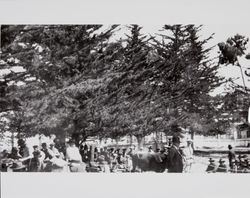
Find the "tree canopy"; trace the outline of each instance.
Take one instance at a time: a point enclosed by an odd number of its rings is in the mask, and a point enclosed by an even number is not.
[[[135,25],[128,26],[128,32],[119,39],[114,41],[113,36],[118,29],[119,25],[113,25],[106,29],[101,25],[12,25],[8,26],[1,26],[1,68],[8,70],[7,74],[3,75],[1,81],[1,112],[10,112],[11,122],[10,126],[18,132],[30,136],[37,133],[80,134],[85,138],[91,136],[110,137],[114,138],[126,135],[135,135],[139,142],[142,137],[153,132],[164,132],[169,135],[179,131],[178,127],[190,127],[202,131],[199,126],[212,120],[206,113],[205,109],[211,108],[207,99],[211,91],[223,83],[223,78],[218,75],[219,64],[212,60],[209,53],[213,49],[204,47],[212,38],[201,39],[199,33],[203,26],[187,25],[164,25],[161,34],[150,36],[142,33],[142,27]],[[192,121],[196,120],[196,126]]]

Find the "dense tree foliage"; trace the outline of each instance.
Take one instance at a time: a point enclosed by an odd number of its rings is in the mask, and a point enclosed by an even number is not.
[[[65,135],[75,134],[76,139],[81,133],[81,138],[85,139],[89,136],[110,137],[115,138],[133,134],[141,145],[144,136],[153,132],[164,132],[169,135],[180,132],[181,127],[188,128],[195,132],[204,132],[204,127],[213,122],[215,110],[210,110],[214,107],[209,102],[209,93],[223,82],[222,78],[217,75],[218,65],[209,58],[211,48],[205,48],[206,44],[213,36],[203,40],[198,36],[202,26],[186,25],[165,25],[160,35],[161,39],[143,34],[140,26],[131,24],[128,28],[129,32],[120,40],[112,41],[113,34],[119,27],[114,25],[106,29],[101,25],[50,25],[1,26],[1,68],[9,71],[1,78],[1,112],[7,113],[11,121],[9,125],[11,129],[29,136],[35,133],[55,133]]]

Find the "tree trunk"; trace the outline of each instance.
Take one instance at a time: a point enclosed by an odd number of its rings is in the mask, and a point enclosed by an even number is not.
[[[133,136],[132,135],[128,136],[130,137],[130,146],[134,145],[133,144]]]
[[[192,130],[191,135],[191,140],[193,141],[192,146],[193,151],[195,147],[194,142],[194,132]]]
[[[138,148],[141,149],[139,148],[143,148],[143,137],[141,136],[136,136],[138,144]]]
[[[193,131],[189,132],[191,133],[191,139],[194,140],[194,132]]]
[[[12,131],[11,139],[11,143],[12,149],[14,146],[14,140],[15,136],[14,138],[14,132]]]
[[[117,138],[115,139],[116,145],[117,147],[119,143],[119,138]]]
[[[95,145],[93,145],[92,144],[91,149],[90,153],[91,151],[90,161],[93,162],[94,161],[94,157]]]

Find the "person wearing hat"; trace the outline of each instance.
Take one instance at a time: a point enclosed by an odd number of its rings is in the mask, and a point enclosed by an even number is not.
[[[221,158],[219,161],[219,165],[216,172],[222,172],[220,173],[224,172],[228,172],[227,166],[226,166],[225,162],[226,161]]]
[[[173,144],[169,150],[168,155],[168,172],[173,173],[182,173],[183,171],[183,157],[182,152],[181,152],[179,147],[180,145],[180,138],[177,136],[173,136],[172,143]]]
[[[41,158],[43,158],[44,166],[43,171],[46,172],[51,172],[52,170],[52,165],[51,161],[55,156],[53,152],[49,147],[48,149],[48,145],[45,141],[44,144],[43,142],[41,146],[42,146],[41,152],[42,150],[44,157]]]
[[[45,155],[44,160],[47,161],[51,159],[55,156],[53,152],[49,147],[48,149],[48,146],[46,142],[42,143],[42,149],[41,150],[44,154]]]
[[[230,145],[228,145],[228,150],[229,148],[228,154],[229,166],[231,170],[233,167],[232,161],[235,160],[236,157],[235,152],[233,149],[234,148]]]
[[[207,173],[215,173],[217,169],[217,165],[215,164],[215,160],[211,158],[209,160],[209,164],[206,170]]]
[[[33,158],[30,159],[28,163],[28,172],[41,172],[43,170],[44,166],[42,158],[42,152],[38,150],[35,150],[33,153]]]
[[[23,160],[30,158],[31,158],[31,153],[29,147],[27,145],[25,140],[23,139],[19,139],[17,143],[18,143],[19,149],[19,154],[22,156]]]
[[[41,157],[39,158],[43,161],[45,158],[45,153],[41,151],[40,150],[38,145],[34,145],[33,148],[33,153],[36,151],[40,151]]]
[[[192,164],[194,163],[193,150],[192,143],[194,142],[190,139],[187,140],[187,145],[188,146],[184,147],[183,151],[184,163],[185,161],[184,166],[184,172],[188,173],[189,172],[191,171]]]

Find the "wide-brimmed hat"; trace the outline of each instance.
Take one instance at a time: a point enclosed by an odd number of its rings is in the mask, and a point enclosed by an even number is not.
[[[224,163],[226,161],[221,158],[219,161],[219,163]]]
[[[211,158],[209,158],[209,162],[214,162],[215,160]]]
[[[16,161],[18,162],[13,162],[12,166],[10,168],[14,170],[18,170],[26,168],[26,167],[22,162]]]

